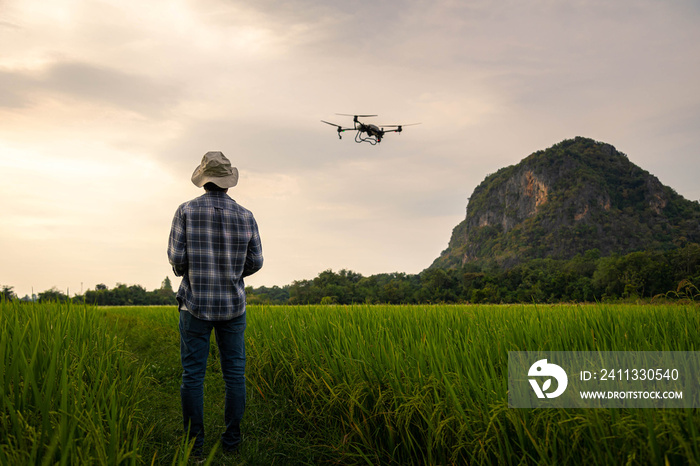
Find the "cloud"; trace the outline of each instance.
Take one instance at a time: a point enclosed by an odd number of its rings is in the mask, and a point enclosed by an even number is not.
[[[4,21],[0,20],[0,28],[14,29],[18,29],[21,28],[17,25],[13,23],[8,21]]]
[[[106,105],[151,117],[156,117],[175,107],[183,96],[179,86],[167,80],[156,80],[145,76],[123,72],[115,69],[77,62],[55,62],[39,70],[0,71],[0,106],[11,107],[25,107],[45,96],[95,105]]]
[[[157,81],[148,77],[121,72],[119,70],[96,66],[86,63],[56,63],[46,70],[40,80],[42,88],[50,92],[58,93],[75,99],[100,103],[105,103],[146,115],[157,115],[176,105],[178,101],[179,93],[177,86],[164,80]]]
[[[20,108],[29,105],[31,101],[29,97],[28,93],[32,86],[32,80],[16,72],[0,70],[0,107],[13,108]]]

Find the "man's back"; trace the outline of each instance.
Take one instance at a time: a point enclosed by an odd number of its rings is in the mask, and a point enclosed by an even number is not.
[[[243,278],[259,270],[263,262],[262,251],[257,224],[252,213],[238,204],[224,192],[210,191],[203,195],[182,204],[178,209],[173,220],[169,242],[168,255],[176,275],[183,276],[177,298],[196,317],[206,320],[228,320],[245,312],[245,294]]]
[[[246,404],[245,347],[246,310],[244,277],[258,271],[263,265],[262,249],[257,224],[251,212],[240,206],[225,193],[238,183],[238,171],[220,151],[211,151],[206,153],[192,175],[192,184],[206,190],[205,194],[179,206],[173,219],[168,245],[168,257],[176,275],[183,277],[177,296],[179,303],[180,354],[183,370],[180,390],[184,431],[194,442],[191,455],[199,459],[204,458],[204,420],[203,389],[212,330],[215,331],[226,394],[224,409],[225,430],[221,436],[221,445],[224,451],[230,453],[237,451],[242,440],[241,423]]]

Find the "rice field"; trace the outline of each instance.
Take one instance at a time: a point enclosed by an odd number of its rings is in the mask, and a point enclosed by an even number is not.
[[[139,443],[145,428],[136,422],[140,412],[138,393],[146,382],[143,371],[123,349],[116,337],[92,309],[64,304],[40,305],[24,305],[1,303],[0,308],[0,426],[0,465],[105,464],[138,464]]]
[[[507,398],[507,351],[545,350],[554,351],[696,351],[700,335],[700,307],[694,303],[677,305],[624,305],[620,304],[476,306],[250,306],[248,310],[247,348],[249,405],[243,427],[248,445],[238,458],[222,464],[570,464],[700,464],[700,416],[695,409],[510,409]],[[178,408],[156,407],[140,395],[156,388],[179,403],[178,380],[177,311],[173,308],[98,308],[64,305],[19,305],[2,303],[0,319],[0,388],[0,464],[173,464],[186,460],[185,446],[178,437],[169,441],[181,454],[166,453],[161,430],[173,430],[180,421]],[[266,431],[293,423],[297,456],[284,456]],[[207,385],[217,385],[216,350],[212,347]],[[276,418],[259,417],[257,412],[269,406],[282,407]]]

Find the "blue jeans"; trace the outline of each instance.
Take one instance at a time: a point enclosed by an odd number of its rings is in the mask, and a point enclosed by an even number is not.
[[[203,388],[209,350],[211,330],[214,330],[219,351],[221,367],[225,386],[225,405],[224,418],[226,429],[221,438],[223,450],[235,450],[241,441],[240,423],[245,409],[246,396],[245,377],[245,356],[244,333],[246,326],[246,314],[227,321],[207,321],[196,318],[187,311],[180,311],[180,318],[179,322],[181,359],[183,370],[181,389],[181,397],[184,428],[191,438],[195,438],[194,451],[201,451],[204,443],[203,402]]]

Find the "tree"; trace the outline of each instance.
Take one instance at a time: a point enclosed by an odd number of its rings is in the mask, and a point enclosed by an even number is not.
[[[13,290],[14,287],[5,285],[3,285],[0,293],[0,299],[11,301],[16,298],[16,296]]]
[[[167,276],[166,276],[162,283],[161,288],[161,290],[169,291],[172,292],[173,290],[170,278]]]
[[[69,300],[68,296],[55,287],[50,288],[52,289],[39,293],[39,302],[65,302]]]
[[[160,290],[154,290],[149,299],[151,304],[177,304],[176,294],[173,290],[170,278],[166,276],[162,283]]]
[[[174,291],[161,288],[149,292],[139,285],[128,286],[123,284],[118,284],[114,289],[110,290],[103,284],[98,284],[94,290],[88,290],[85,294],[84,299],[86,303],[100,305],[177,305]]]

